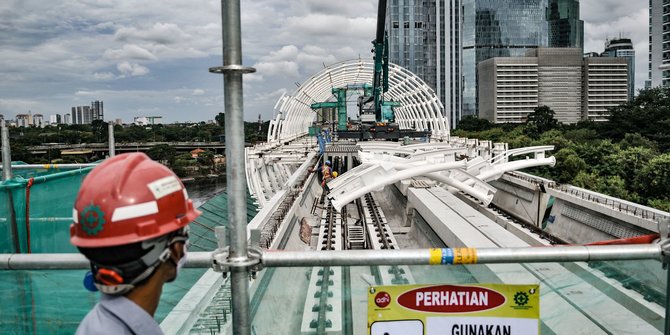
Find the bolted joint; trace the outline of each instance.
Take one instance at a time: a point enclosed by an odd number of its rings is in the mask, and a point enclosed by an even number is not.
[[[217,73],[221,74],[232,73],[238,73],[247,74],[256,72],[256,69],[252,67],[248,67],[241,65],[224,65],[226,66],[214,67],[210,67],[209,70],[210,73]]]
[[[212,269],[217,272],[222,272],[224,277],[227,277],[227,273],[232,271],[234,269],[243,269],[250,272],[254,275],[263,269],[262,258],[262,252],[259,248],[249,247],[247,250],[247,257],[230,257],[230,250],[228,246],[225,247],[217,249],[213,252],[211,257],[212,263]]]

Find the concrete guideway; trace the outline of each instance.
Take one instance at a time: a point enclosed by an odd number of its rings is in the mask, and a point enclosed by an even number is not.
[[[639,295],[637,300],[622,298],[622,293],[614,286],[608,289],[618,294],[604,292],[598,287],[587,283],[574,272],[557,263],[493,264],[480,267],[472,273],[479,282],[528,283],[541,283],[542,321],[554,333],[565,333],[578,329],[590,334],[624,333],[632,331],[648,334],[661,333],[662,327],[663,309],[656,305],[645,301]],[[470,247],[485,248],[508,247],[528,247],[528,244],[442,188],[435,188],[419,189],[410,188],[408,192],[408,205],[414,207],[449,247]],[[594,272],[584,265],[579,271]],[[628,292],[630,297],[635,292]]]

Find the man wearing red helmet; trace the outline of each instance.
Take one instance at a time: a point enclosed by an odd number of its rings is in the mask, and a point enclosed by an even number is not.
[[[89,312],[79,326],[76,334],[163,334],[153,316],[158,306],[163,284],[174,280],[185,259],[188,236],[188,224],[201,214],[194,208],[181,181],[171,170],[141,153],[130,153],[110,158],[92,170],[83,182],[77,197],[73,211],[73,223],[70,228],[71,241],[91,263],[91,273],[94,286],[103,293],[98,304]]]

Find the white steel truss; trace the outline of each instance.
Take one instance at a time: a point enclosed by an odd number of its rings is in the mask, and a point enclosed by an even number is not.
[[[332,89],[352,84],[372,83],[374,64],[371,60],[356,59],[337,63],[327,67],[304,82],[293,95],[283,95],[274,106],[277,112],[275,119],[271,120],[267,139],[268,143],[285,143],[307,134],[308,128],[315,121],[316,114],[310,107],[313,103],[333,100]],[[431,130],[433,139],[446,140],[449,136],[449,124],[444,111],[444,107],[433,90],[422,80],[410,71],[396,64],[389,64],[389,83],[390,89],[384,95],[385,100],[399,102],[400,106],[395,108],[395,117],[401,128],[415,128],[419,130]]]

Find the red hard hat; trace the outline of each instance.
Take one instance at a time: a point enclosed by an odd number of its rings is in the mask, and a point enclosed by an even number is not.
[[[129,244],[154,238],[177,230],[187,225],[201,214],[193,206],[182,183],[172,171],[163,165],[152,160],[144,153],[131,153],[116,156],[108,159],[92,170],[84,180],[78,193],[73,212],[73,223],[70,227],[71,243],[77,247],[92,248],[108,247]]]

